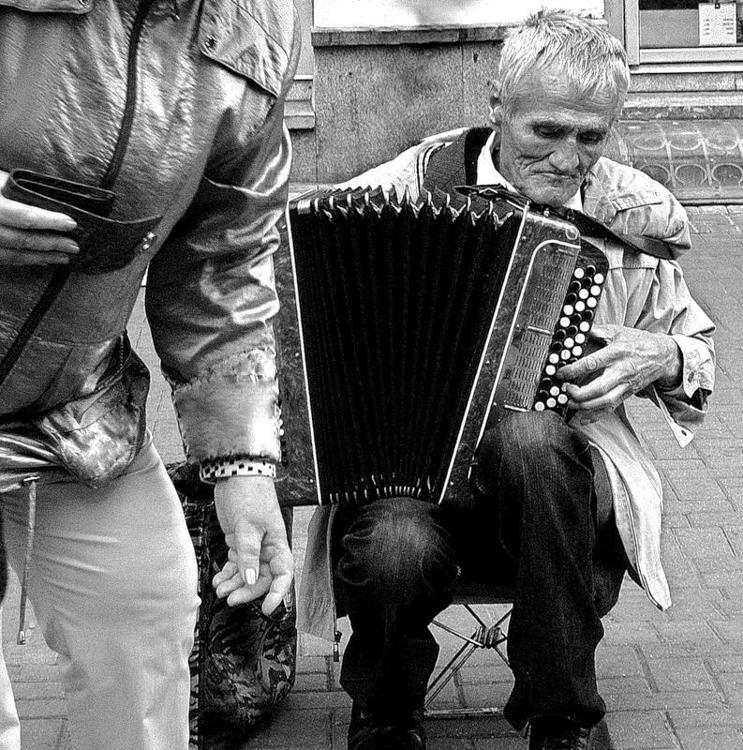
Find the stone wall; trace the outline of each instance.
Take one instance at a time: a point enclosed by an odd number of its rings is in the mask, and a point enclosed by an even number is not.
[[[397,34],[398,43],[337,44],[331,38],[326,46],[316,44],[314,90],[315,130],[294,133],[295,157],[294,177],[296,181],[325,183],[343,180],[392,157],[424,136],[466,125],[485,124],[487,120],[489,90],[498,63],[500,42],[466,30],[452,30],[450,40],[442,43],[438,34],[428,42],[421,43],[421,32],[414,32]],[[489,35],[503,36],[499,29]],[[385,36],[375,31],[374,37]]]
[[[294,182],[319,184],[342,181],[392,157],[424,136],[462,126],[481,125],[487,123],[489,90],[496,71],[506,26],[481,28],[410,31],[321,32],[313,34],[315,59],[314,94],[314,128],[293,131],[295,157],[293,176]],[[623,119],[634,122],[633,139],[642,122],[661,123],[673,120],[738,120],[743,118],[743,72],[723,68],[718,72],[640,72],[635,75]]]

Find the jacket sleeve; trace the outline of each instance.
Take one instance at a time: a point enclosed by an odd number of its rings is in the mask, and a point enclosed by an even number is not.
[[[268,110],[261,126],[255,132],[241,133],[241,123],[224,122],[226,133],[218,133],[206,170],[193,202],[149,267],[146,297],[147,315],[164,374],[173,388],[173,400],[188,461],[240,455],[275,461],[280,460],[278,396],[275,343],[272,320],[280,307],[274,280],[272,255],[279,245],[278,221],[283,217],[287,199],[291,154],[289,136],[283,121],[285,90],[291,82],[295,65],[289,65],[283,93],[276,101],[266,97]],[[244,107],[255,106],[255,92],[246,98]],[[244,123],[254,122],[255,112],[245,111]]]
[[[417,144],[408,148],[389,161],[374,167],[334,187],[341,189],[372,188],[380,187],[389,191],[394,190],[400,199],[407,191],[413,201],[419,197],[429,159],[439,148],[450,145],[453,140],[466,130],[458,129],[428,137]]]
[[[682,377],[677,387],[666,389],[654,386],[651,398],[662,401],[673,419],[679,425],[690,426],[701,421],[707,409],[707,400],[714,387],[715,365],[715,353],[713,339],[714,325],[691,295],[680,267],[676,261],[660,261],[656,269],[645,310],[637,324],[637,328],[671,335],[679,347],[682,359]]]
[[[682,354],[682,379],[677,388],[668,389],[652,386],[642,393],[659,405],[675,432],[702,420],[707,409],[707,399],[714,386],[715,355],[712,337],[714,325],[690,293],[681,267],[677,261],[663,260],[630,253],[630,259],[625,255],[622,265],[626,292],[630,294],[625,324],[655,333],[672,335]],[[635,169],[606,160],[600,160],[597,171],[603,189],[593,191],[604,200],[591,202],[596,215],[618,233],[663,240],[676,258],[691,248],[690,224],[685,209],[669,191],[647,175]]]

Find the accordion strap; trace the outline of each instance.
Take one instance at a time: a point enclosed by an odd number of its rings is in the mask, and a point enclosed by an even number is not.
[[[489,128],[480,127],[467,130],[448,146],[439,149],[430,157],[421,189],[432,192],[437,189],[450,193],[455,192],[457,186],[464,184],[473,185],[477,184],[477,163],[479,155],[488,138],[493,131]]]
[[[439,149],[430,157],[421,189],[433,192],[437,188],[445,192],[454,192],[460,185],[477,185],[477,163],[479,155],[492,131],[490,128],[470,128],[448,146]],[[584,236],[613,241],[634,251],[643,253],[665,260],[673,260],[675,257],[668,244],[661,240],[639,235],[618,234],[584,213],[570,209],[558,209],[550,207],[549,211],[573,223]],[[538,206],[532,205],[533,210],[539,210]]]
[[[563,211],[557,211],[557,213],[575,225],[583,236],[609,240],[627,246],[632,250],[666,260],[673,260],[674,256],[668,244],[661,240],[636,234],[628,235],[615,233],[607,227],[584,213],[570,209]]]

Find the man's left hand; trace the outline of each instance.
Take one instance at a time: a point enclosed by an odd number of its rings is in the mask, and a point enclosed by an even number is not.
[[[264,614],[271,614],[289,592],[293,576],[294,563],[273,482],[270,477],[250,476],[237,476],[217,481],[215,488],[215,507],[229,549],[228,560],[221,571],[214,576],[212,583],[220,599],[226,597],[229,606],[248,602],[266,594],[262,607]]]
[[[596,326],[590,332],[592,343],[603,342],[604,346],[558,371],[558,377],[567,383],[565,390],[570,399],[569,406],[578,412],[581,423],[585,424],[597,421],[604,414],[615,409],[629,397],[655,382],[667,387],[675,385],[681,376],[682,364],[680,349],[671,336],[615,325]]]

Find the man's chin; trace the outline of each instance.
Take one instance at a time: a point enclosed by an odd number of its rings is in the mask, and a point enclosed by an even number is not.
[[[554,207],[561,207],[571,199],[579,189],[579,185],[572,182],[566,185],[545,184],[541,181],[537,184],[527,184],[522,191],[525,196],[534,202],[543,205]]]

